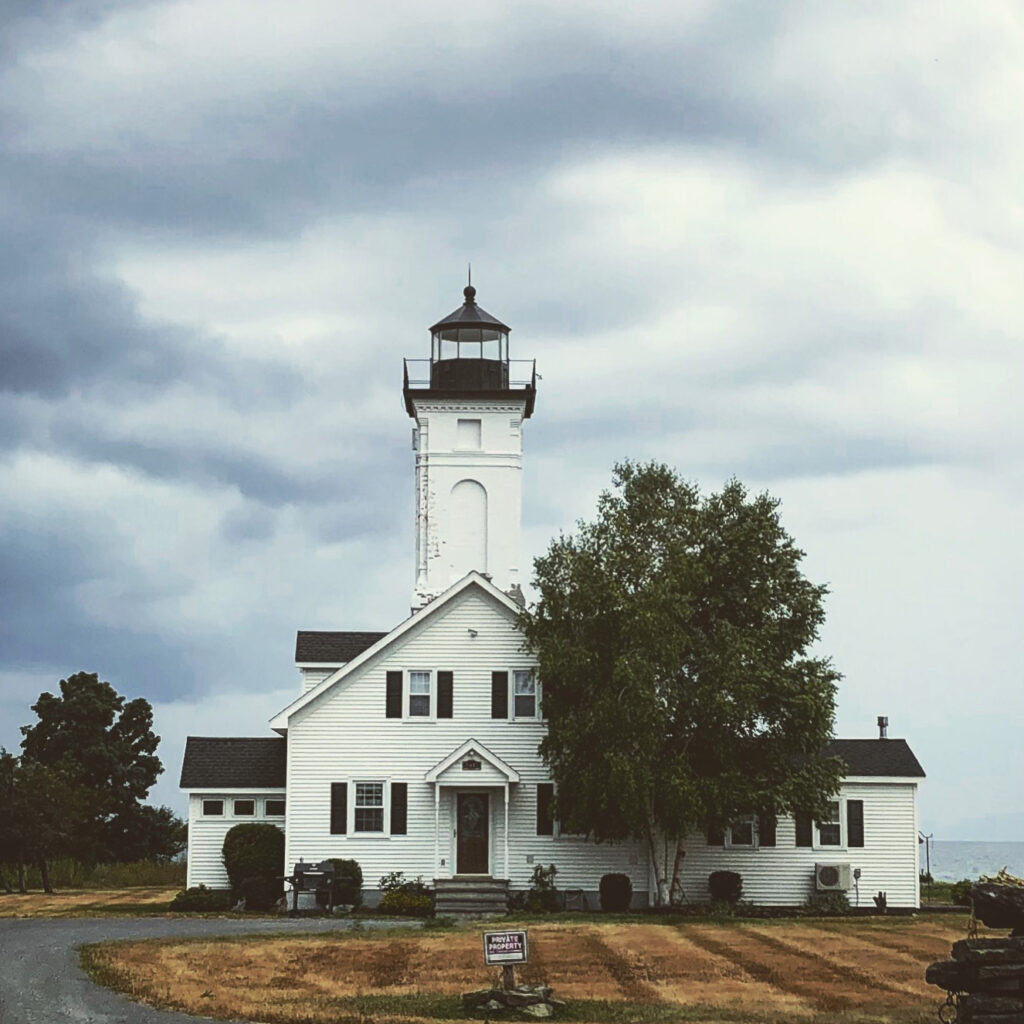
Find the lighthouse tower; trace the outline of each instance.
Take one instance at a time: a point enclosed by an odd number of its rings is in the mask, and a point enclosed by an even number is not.
[[[496,586],[521,600],[519,571],[522,487],[522,427],[533,411],[536,393],[534,360],[509,360],[509,327],[476,305],[476,290],[471,284],[464,289],[464,304],[430,328],[431,352],[430,360],[405,360],[404,397],[407,413],[414,419],[413,444],[416,456],[416,568],[412,607],[417,611],[472,569],[489,576]]]

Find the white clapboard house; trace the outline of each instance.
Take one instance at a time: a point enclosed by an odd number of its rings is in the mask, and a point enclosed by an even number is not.
[[[647,905],[654,886],[649,858],[643,843],[597,844],[561,831],[551,812],[553,783],[536,750],[544,732],[542,682],[515,626],[522,598],[518,573],[523,425],[533,412],[536,394],[534,364],[509,360],[508,328],[476,305],[474,288],[466,287],[464,305],[431,328],[431,358],[405,362],[405,407],[415,422],[416,565],[412,615],[389,632],[299,632],[295,651],[302,684],[296,699],[270,721],[275,735],[264,738],[189,737],[180,782],[190,795],[188,884],[227,888],[221,853],[225,833],[238,822],[273,821],[286,832],[285,865],[334,857],[355,858],[363,870],[366,901],[372,904],[380,876],[396,870],[434,885],[440,902],[528,887],[535,865],[556,865],[558,886],[594,906],[601,875],[619,871],[631,877],[635,905]],[[690,899],[707,899],[709,872],[729,868],[742,874],[745,898],[760,904],[799,905],[815,892],[839,889],[866,907],[880,890],[891,907],[915,907],[919,900],[916,789],[924,773],[904,739],[878,739],[833,741],[830,750],[844,758],[848,771],[827,822],[785,818],[772,822],[739,820],[723,835],[693,836],[685,862],[684,886]]]

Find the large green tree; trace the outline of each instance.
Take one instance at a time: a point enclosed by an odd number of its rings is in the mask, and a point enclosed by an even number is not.
[[[32,707],[39,722],[22,728],[22,767],[39,766],[59,771],[83,796],[82,819],[74,834],[74,855],[83,860],[127,860],[160,855],[170,832],[169,811],[146,808],[142,803],[163,767],[155,752],[160,739],[152,730],[153,718],[150,703],[141,698],[128,701],[94,673],[80,672],[60,681],[60,694],[43,693]]]
[[[569,830],[590,833],[596,840],[646,839],[655,865],[659,903],[680,898],[680,871],[688,834],[699,828],[720,828],[749,814],[776,815],[803,809],[819,815],[841,780],[841,765],[821,752],[832,733],[837,673],[828,660],[808,653],[822,623],[825,587],[809,582],[800,572],[801,553],[779,522],[778,501],[765,494],[751,497],[737,480],[707,497],[664,465],[625,463],[616,466],[612,489],[601,495],[595,520],[579,523],[575,535],[559,537],[535,564],[536,605],[522,614],[521,627],[538,660],[548,732],[540,748],[557,786],[557,815]]]

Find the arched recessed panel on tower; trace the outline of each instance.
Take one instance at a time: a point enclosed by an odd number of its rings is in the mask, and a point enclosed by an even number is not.
[[[486,489],[478,480],[464,479],[457,482],[452,488],[449,501],[448,544],[450,556],[451,582],[457,580],[472,570],[487,572],[487,529],[488,497]]]

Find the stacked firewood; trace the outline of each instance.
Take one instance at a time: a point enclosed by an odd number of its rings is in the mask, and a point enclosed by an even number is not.
[[[926,981],[948,991],[951,1005],[955,1003],[957,1024],[1024,1024],[1024,881],[1001,872],[993,878],[984,878],[972,887],[974,916],[989,927],[1014,929],[1008,938],[967,939],[956,942],[952,948],[952,959],[934,963],[926,969]]]

